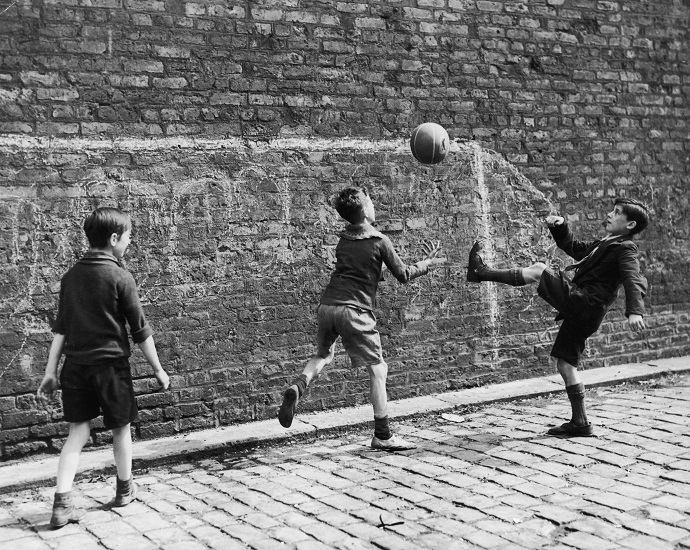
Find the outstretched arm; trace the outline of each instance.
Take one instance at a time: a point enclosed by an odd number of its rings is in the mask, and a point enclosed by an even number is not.
[[[588,250],[593,243],[586,243],[575,239],[568,225],[563,217],[556,215],[551,215],[545,218],[545,222],[549,229],[558,247],[575,260],[579,260],[586,256]]]
[[[430,268],[445,263],[447,259],[438,257],[442,250],[440,243],[434,244],[428,241],[423,243],[423,249],[426,255],[425,259],[418,262],[410,266],[404,264],[394,249],[390,241],[386,236],[384,243],[383,259],[385,264],[398,281],[404,284],[418,277],[427,273]]]

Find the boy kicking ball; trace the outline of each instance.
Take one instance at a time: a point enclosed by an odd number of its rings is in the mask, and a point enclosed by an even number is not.
[[[129,216],[115,208],[98,208],[85,220],[84,229],[91,249],[62,277],[57,317],[53,329],[54,335],[44,377],[37,392],[39,400],[44,402],[52,397],[58,386],[57,368],[61,355],[66,355],[60,375],[64,420],[69,423],[69,433],[60,455],[53,509],[50,524],[54,528],[77,522],[84,516],[85,511],[74,506],[71,490],[81,452],[90,435],[90,420],[102,414],[105,426],[112,431],[114,457],[117,471],[116,496],[109,506],[118,507],[127,506],[136,496],[136,487],[132,479],[132,446],[130,423],[137,418],[137,407],[129,364],[130,348],[125,322],[129,325],[132,338],[140,347],[162,389],[168,389],[169,377],[160,364],[151,329],[145,318],[133,276],[120,266],[120,261],[130,243],[131,223]]]
[[[631,331],[639,331],[645,328],[643,317],[645,312],[643,299],[647,289],[647,282],[640,272],[638,248],[632,239],[649,225],[649,212],[645,205],[635,199],[617,199],[611,212],[606,215],[604,226],[607,236],[601,240],[586,242],[576,240],[563,217],[551,215],[545,221],[558,247],[578,262],[564,269],[575,272],[571,281],[563,271],[554,272],[543,263],[536,263],[526,268],[496,269],[487,266],[479,255],[480,243],[475,243],[470,252],[467,280],[474,283],[493,281],[515,286],[538,284],[537,293],[558,311],[557,320],[563,320],[550,355],[557,359],[557,368],[563,379],[572,410],[571,421],[548,430],[548,434],[568,437],[593,435],[593,427],[587,418],[584,401],[584,387],[577,369],[588,338],[598,330],[606,313],[616,299],[619,286],[624,285],[626,300],[625,314]]]
[[[428,272],[429,268],[442,264],[446,259],[437,257],[441,250],[440,246],[425,245],[426,258],[411,266],[405,265],[398,256],[390,240],[372,226],[375,220],[375,210],[366,188],[350,187],[343,190],[335,200],[335,209],[348,223],[337,244],[335,269],[321,299],[318,309],[317,352],[307,363],[302,373],[286,390],[278,415],[280,424],[286,428],[291,426],[297,404],[310,383],[333,358],[336,338],[340,337],[354,367],[366,367],[370,378],[370,399],[373,406],[375,427],[371,447],[389,451],[412,450],[416,445],[391,434],[388,418],[386,384],[388,367],[383,359],[380,339],[373,310],[383,264],[385,264],[398,281],[404,284]]]

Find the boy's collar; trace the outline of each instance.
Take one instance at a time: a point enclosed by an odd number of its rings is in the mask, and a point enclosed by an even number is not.
[[[383,235],[370,224],[365,222],[358,224],[350,224],[346,225],[345,230],[341,232],[340,236],[353,240],[364,239],[374,237],[380,237]]]
[[[90,260],[109,260],[114,262],[121,266],[121,262],[112,254],[104,250],[100,249],[90,249],[84,254],[83,259]]]
[[[95,255],[105,255],[117,259],[114,255],[109,249],[95,248],[89,248],[86,254]]]

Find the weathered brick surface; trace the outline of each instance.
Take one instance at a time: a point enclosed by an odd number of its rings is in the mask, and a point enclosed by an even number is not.
[[[390,372],[389,393],[396,398],[546,372],[555,328],[551,310],[534,297],[533,289],[469,288],[463,283],[467,251],[476,235],[490,238],[496,263],[557,258],[537,217],[550,208],[567,214],[582,235],[595,235],[611,197],[637,195],[653,205],[656,222],[641,241],[643,267],[650,282],[648,329],[643,340],[627,332],[620,299],[589,347],[588,367],[688,353],[688,185],[690,69],[687,50],[690,9],[685,2],[511,2],[432,0],[413,2],[194,2],[33,0],[15,4],[0,16],[0,244],[3,255],[0,295],[0,410],[3,458],[59,444],[64,434],[59,406],[47,412],[18,400],[34,392],[44,368],[60,275],[83,253],[82,218],[97,205],[117,204],[133,212],[136,238],[128,257],[174,386],[169,398],[158,395],[139,354],[133,364],[142,413],[137,434],[148,437],[274,415],[281,388],[313,350],[314,308],[331,266],[339,219],[327,202],[345,183],[365,184],[373,190],[382,227],[408,261],[420,258],[419,245],[425,237],[444,241],[450,261],[448,267],[403,289],[390,280],[383,282],[378,315]],[[367,401],[367,378],[340,355],[311,391],[310,407],[346,406]],[[411,160],[404,141],[416,123],[438,121],[461,143],[443,164],[428,170]]]

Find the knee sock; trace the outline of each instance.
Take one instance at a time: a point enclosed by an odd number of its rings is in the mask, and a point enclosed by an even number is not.
[[[377,438],[381,440],[385,440],[390,439],[391,435],[388,416],[387,415],[383,417],[374,416],[375,429],[374,434]]]
[[[307,378],[305,374],[301,374],[298,378],[294,383],[293,385],[297,386],[298,390],[298,397],[301,397],[304,393],[308,384],[307,382]]]
[[[571,403],[572,415],[571,423],[577,426],[582,426],[588,424],[588,421],[585,409],[584,400],[584,385],[580,383],[575,385],[566,386],[566,392]]]
[[[491,281],[498,282],[514,286],[522,286],[526,285],[521,268],[505,269],[498,269],[484,266],[476,270],[482,281]]]

